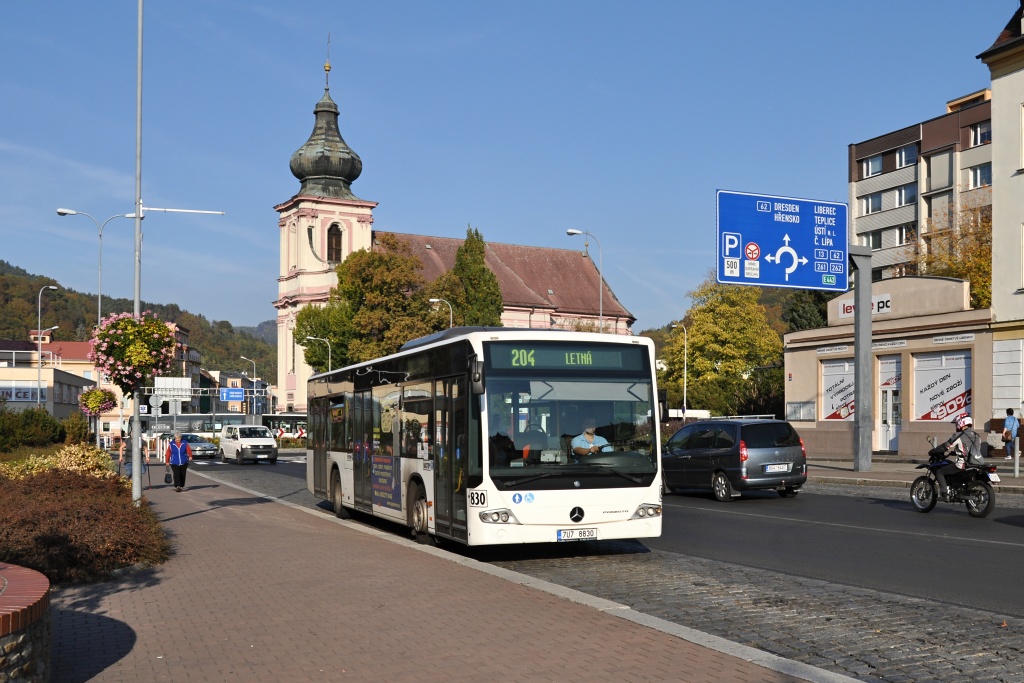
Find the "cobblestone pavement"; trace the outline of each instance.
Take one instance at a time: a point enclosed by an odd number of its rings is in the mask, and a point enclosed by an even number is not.
[[[498,560],[491,563],[627,605],[639,611],[791,659],[867,681],[911,682],[997,681],[1005,683],[1024,683],[1024,619],[872,590],[797,577],[776,572],[659,551],[630,543],[603,543],[584,555],[558,557],[558,548],[522,560]],[[902,500],[908,493],[899,488],[809,484],[804,491]],[[999,507],[1024,507],[1024,496],[1000,496]]]

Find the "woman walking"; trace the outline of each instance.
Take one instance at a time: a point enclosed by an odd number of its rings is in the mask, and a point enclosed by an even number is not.
[[[181,431],[174,431],[174,440],[169,443],[165,456],[167,462],[173,473],[173,481],[176,492],[182,491],[185,485],[185,481],[188,464],[192,456],[191,450],[188,442],[181,440]]]

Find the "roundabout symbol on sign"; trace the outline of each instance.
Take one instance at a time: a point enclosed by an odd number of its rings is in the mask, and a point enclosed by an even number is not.
[[[745,250],[745,254],[748,260],[758,260],[760,253],[760,248],[755,242],[751,242],[746,245]]]

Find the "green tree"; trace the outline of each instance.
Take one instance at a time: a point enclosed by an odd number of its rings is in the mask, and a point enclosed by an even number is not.
[[[763,396],[769,393],[761,384],[763,379],[756,373],[782,365],[782,340],[769,322],[764,306],[759,303],[760,288],[716,283],[713,271],[700,286],[690,294],[693,305],[687,314],[687,344],[682,334],[672,335],[667,341],[662,355],[665,362],[664,387],[670,390],[671,402],[677,405],[675,397],[680,396],[684,375],[683,351],[687,346],[686,373],[688,406],[732,414],[749,405],[756,403],[755,394]]]
[[[385,233],[379,236],[379,249],[356,251],[337,267],[338,284],[330,293],[328,305],[321,307],[307,307],[297,316],[296,341],[309,352],[313,345],[325,346],[322,342],[306,340],[307,332],[318,331],[323,333],[307,335],[332,339],[332,358],[339,357],[334,366],[367,360],[394,353],[408,340],[442,329],[438,324],[440,317],[426,315],[429,305],[421,263],[410,251],[407,245],[393,234]],[[315,351],[310,357],[323,367],[323,357],[317,356]],[[334,349],[334,339],[339,340],[339,347]]]
[[[835,292],[816,290],[794,290],[783,306],[782,319],[785,323],[788,332],[827,327],[827,302],[837,294]]]
[[[503,309],[503,300],[498,281],[494,274],[487,266],[485,261],[486,247],[483,237],[478,229],[468,227],[466,239],[456,252],[455,264],[452,273],[461,285],[464,308],[460,320],[463,325],[478,326],[501,326],[501,316]]]
[[[324,306],[307,306],[301,309],[296,317],[295,336],[297,343],[304,347],[304,361],[317,372],[322,372],[349,364],[352,360],[347,352],[354,335],[351,310],[347,302],[339,299],[333,294]],[[315,337],[317,340],[308,340],[307,337]],[[326,339],[330,346],[324,342],[319,339]]]

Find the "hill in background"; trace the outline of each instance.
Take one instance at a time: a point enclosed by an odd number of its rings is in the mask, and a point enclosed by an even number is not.
[[[243,355],[255,361],[259,377],[275,384],[277,378],[276,321],[267,321],[255,327],[234,327],[229,321],[209,321],[204,316],[186,311],[174,304],[158,304],[142,302],[141,307],[163,320],[175,323],[189,330],[191,346],[201,353],[201,368],[209,370],[252,372],[252,364],[240,359]],[[30,331],[37,327],[37,296],[41,287],[57,282],[51,278],[32,274],[0,259],[0,340],[28,341]],[[86,341],[90,339],[96,318],[96,296],[62,288],[51,292],[42,299],[42,324],[44,328],[60,325],[54,333],[54,340]],[[102,296],[103,315],[134,311],[134,302],[129,299]]]

